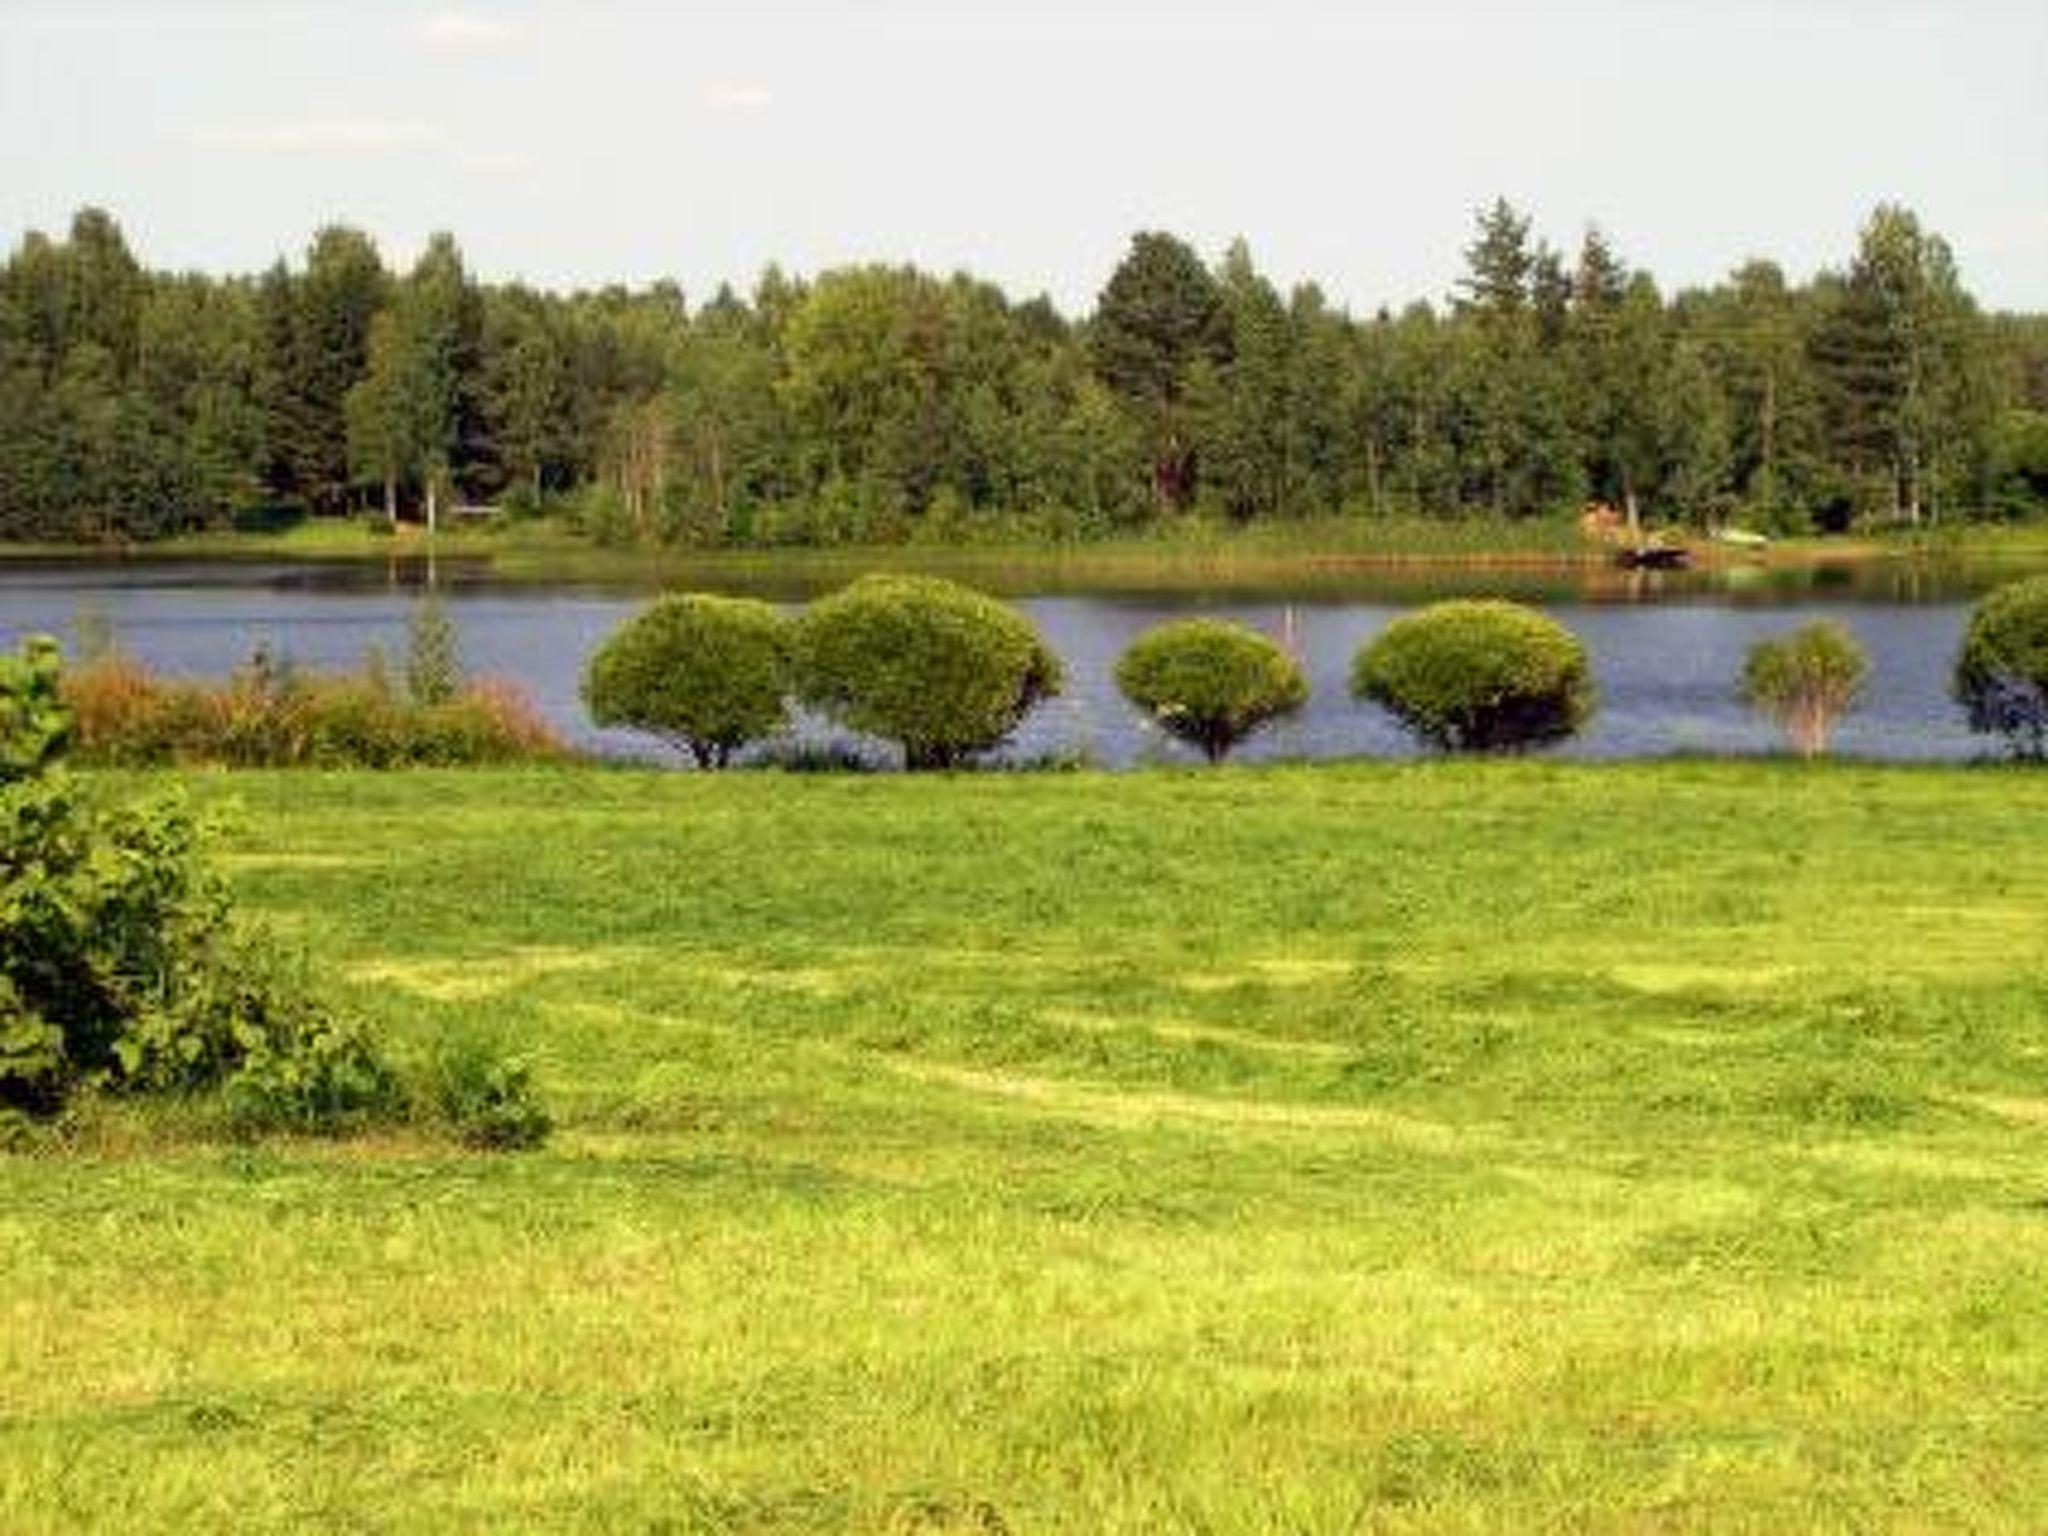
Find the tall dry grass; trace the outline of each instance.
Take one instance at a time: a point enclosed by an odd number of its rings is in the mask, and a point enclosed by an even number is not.
[[[566,758],[571,752],[519,685],[499,678],[473,682],[442,703],[420,704],[394,689],[375,666],[351,673],[306,673],[259,656],[223,682],[165,678],[128,655],[113,650],[69,671],[64,680],[65,695],[75,714],[79,760],[99,766],[365,767],[452,766]]]

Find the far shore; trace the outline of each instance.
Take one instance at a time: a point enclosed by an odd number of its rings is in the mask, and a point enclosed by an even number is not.
[[[390,531],[358,518],[316,519],[280,533],[206,532],[144,543],[72,544],[0,543],[0,562],[243,560],[369,563],[444,560],[482,564],[493,578],[512,582],[587,581],[671,586],[688,581],[827,584],[882,567],[949,575],[1002,587],[1041,582],[1064,588],[1173,588],[1225,584],[1341,583],[1347,576],[1406,571],[1448,577],[1460,572],[1589,574],[1615,568],[1615,552],[1561,520],[1333,519],[1235,528],[1191,521],[1152,532],[1067,541],[920,542],[831,546],[712,546],[598,543],[555,518],[428,531],[412,522]],[[1761,547],[1736,546],[1695,534],[1672,533],[1696,570],[1728,573],[1785,571],[1892,561],[2048,563],[2048,525],[1956,525],[1774,540]]]

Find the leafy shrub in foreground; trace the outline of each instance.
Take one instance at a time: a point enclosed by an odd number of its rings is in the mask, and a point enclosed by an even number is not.
[[[1356,656],[1351,680],[1354,695],[1382,705],[1423,742],[1446,751],[1510,751],[1561,739],[1576,733],[1591,715],[1595,699],[1586,652],[1575,635],[1543,614],[1519,604],[1494,600],[1442,602],[1394,621]]]
[[[170,801],[106,802],[47,758],[36,772],[0,784],[0,1112],[53,1114],[82,1086],[119,1092],[192,1091],[214,1087],[271,1104],[295,1124],[311,1129],[388,1113],[395,1107],[391,1079],[360,1032],[329,1015],[234,927],[224,887],[198,856],[198,824]],[[16,760],[24,733],[39,734],[39,711],[20,707],[48,689],[50,676],[34,653],[29,677],[12,667],[0,684],[0,714],[17,727],[4,736],[8,761]]]
[[[192,974],[206,971],[224,917],[219,894],[190,858],[195,830],[180,810],[167,804],[101,805],[68,776],[54,771],[0,788],[0,1110],[53,1113],[80,1082],[215,1075],[225,1044],[205,1032],[191,1032],[185,1012]]]
[[[1808,625],[1782,637],[1758,642],[1747,655],[1740,690],[1745,701],[1779,721],[1802,756],[1811,759],[1825,750],[1835,722],[1853,706],[1868,673],[1868,659],[1859,641],[1842,625],[1829,620]]]
[[[0,656],[0,1122],[55,1115],[82,1089],[121,1094],[216,1094],[233,1124],[246,1129],[332,1132],[401,1119],[409,1107],[402,1084],[367,1034],[320,1003],[309,983],[235,923],[224,884],[200,857],[200,825],[175,801],[114,801],[68,774],[60,758],[69,731],[55,646],[32,640],[18,656]],[[506,1144],[506,1125],[531,1138],[546,1130],[522,1071],[484,1066],[468,1072],[481,1085],[464,1114],[488,1128],[490,1145]]]
[[[1160,625],[1142,636],[1123,654],[1115,676],[1123,695],[1148,712],[1170,733],[1200,749],[1211,763],[1219,762],[1239,743],[1265,723],[1298,710],[1309,697],[1309,686],[1298,662],[1272,640],[1243,625],[1212,619],[1193,619]]]
[[[725,768],[735,750],[775,732],[785,721],[791,654],[790,626],[773,607],[760,601],[700,594],[666,597],[618,628],[593,655],[584,677],[583,696],[597,724],[633,727],[664,738],[689,751],[701,768]]]
[[[0,787],[37,777],[63,754],[73,737],[74,723],[63,699],[61,652],[54,641],[46,637],[31,637],[17,653],[0,653]]]
[[[2048,758],[2048,575],[2015,582],[1996,589],[1980,602],[1971,616],[1955,669],[1954,693],[1966,710],[1972,731],[2003,736],[2014,756],[2037,761]]]
[[[222,946],[215,965],[195,976],[184,1008],[188,1038],[218,1038],[223,1070],[217,1073],[231,1124],[242,1131],[278,1131],[332,1134],[403,1119],[407,1104],[398,1076],[365,1030],[316,1002],[310,979],[253,942],[242,938]],[[201,1077],[157,1086],[203,1089],[210,1079]]]
[[[899,743],[910,769],[951,767],[1002,742],[1036,703],[1059,692],[1063,677],[1058,659],[1026,618],[1005,604],[943,579],[871,575],[813,604],[797,625],[796,678],[798,695],[803,701],[851,729]]]

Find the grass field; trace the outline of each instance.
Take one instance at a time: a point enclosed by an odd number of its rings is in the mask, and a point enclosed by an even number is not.
[[[531,1052],[563,1128],[543,1153],[473,1157],[421,1142],[193,1147],[102,1115],[71,1150],[0,1162],[0,1530],[1758,1531],[2040,1531],[2048,1499],[2048,775],[1761,764],[1500,764],[914,778],[577,772],[197,777],[199,799],[236,812],[226,857],[246,904],[310,949],[342,998],[400,1037],[483,1029]]]

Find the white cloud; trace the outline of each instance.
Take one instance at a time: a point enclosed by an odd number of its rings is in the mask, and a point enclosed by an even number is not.
[[[376,154],[431,147],[440,140],[437,131],[417,122],[370,120],[324,120],[253,126],[202,126],[194,131],[193,138],[201,147],[240,152],[287,154]]]
[[[719,108],[737,110],[759,110],[773,105],[775,98],[773,90],[759,83],[733,81],[716,83],[707,87],[703,93],[703,98],[708,104]]]
[[[447,10],[435,13],[424,21],[419,28],[419,36],[433,47],[453,50],[485,50],[514,46],[525,40],[526,32],[517,22],[472,11]]]

